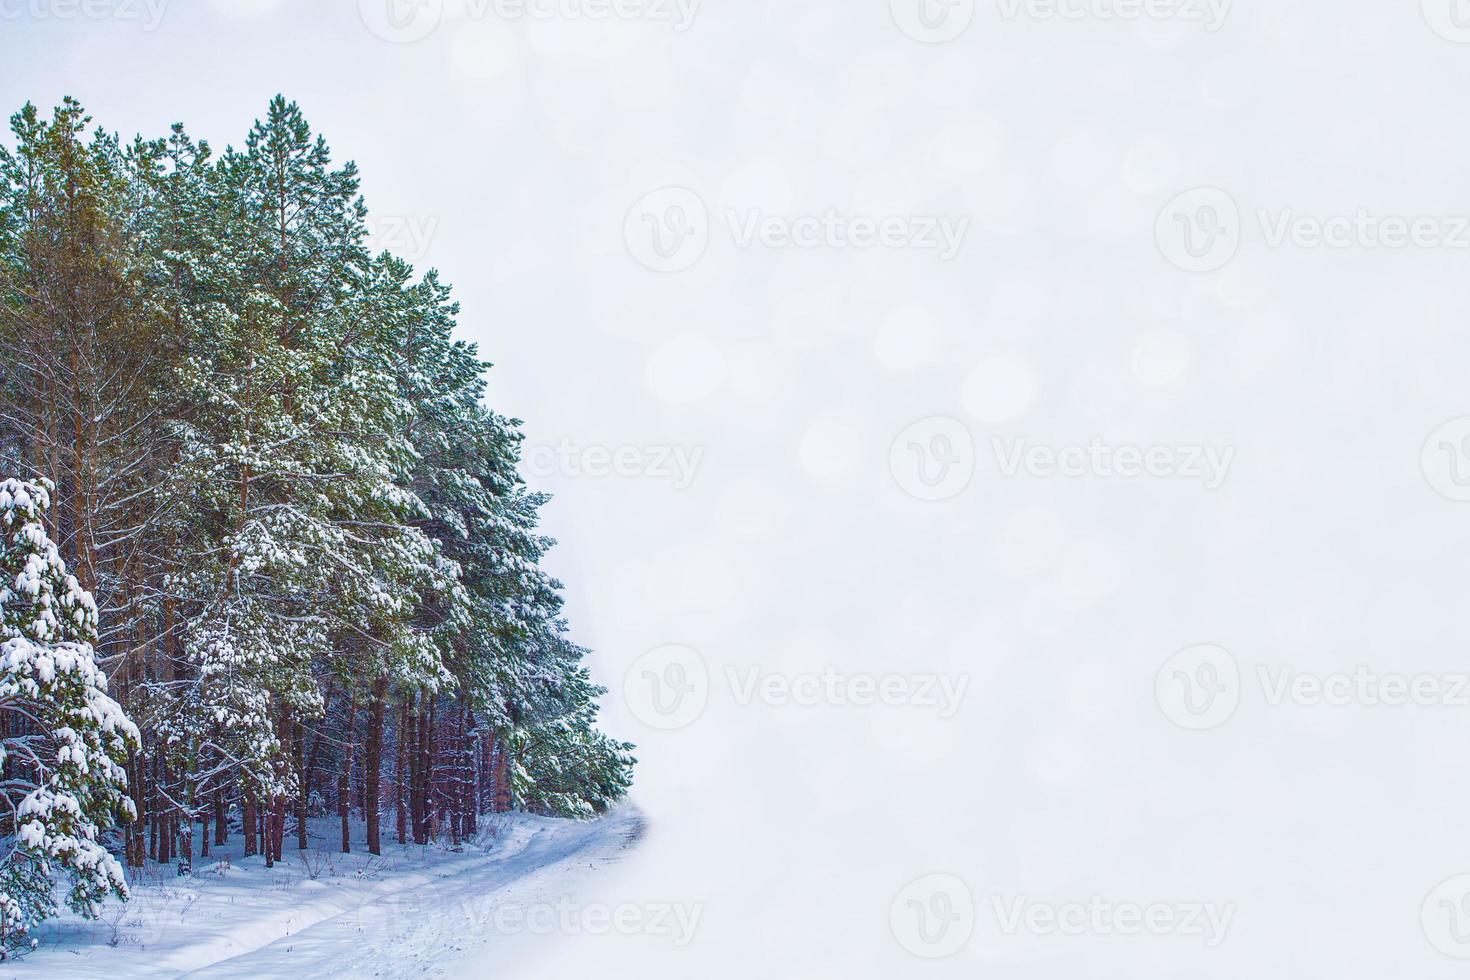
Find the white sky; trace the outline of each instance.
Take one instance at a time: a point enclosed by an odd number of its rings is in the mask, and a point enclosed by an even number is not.
[[[654,821],[651,837],[599,900],[703,902],[699,938],[684,950],[652,936],[548,940],[539,975],[686,977],[1452,977],[1461,969],[1431,889],[1470,868],[1467,706],[1269,704],[1278,672],[1464,673],[1463,583],[1470,546],[1470,505],[1456,500],[1470,426],[1431,432],[1470,413],[1467,250],[1470,55],[1448,0],[1387,4],[1358,0],[1236,1],[1217,31],[1189,18],[1204,2],[1149,0],[1173,19],[1104,19],[1129,0],[1066,3],[1081,19],[1046,18],[1043,0],[929,6],[932,45],[911,1],[704,0],[684,30],[671,3],[641,18],[529,17],[466,0],[397,9],[413,44],[378,38],[390,8],[376,1],[172,0],[151,31],[143,3],[66,20],[67,0],[0,0],[0,91],[9,107],[75,95],[109,128],[160,136],[175,119],[220,146],[238,141],[277,91],[297,100],[340,158],[357,160],[381,234],[443,272],[463,304],[462,328],[493,362],[492,403],[524,420],[531,445],[636,449],[633,462],[656,468],[666,446],[698,458],[694,478],[587,478],[554,461],[536,481],[558,495],[547,515],[577,637],[594,649],[611,731],[641,744],[637,799]],[[1228,938],[1215,949],[1196,938],[1002,931],[993,901],[1064,904],[1098,895],[1115,901],[1234,904]],[[846,674],[968,677],[957,714],[923,706],[738,704],[748,669],[791,676],[831,666]],[[1186,731],[1170,721],[1171,654],[1207,642],[1228,649],[1239,670],[1235,716],[1210,731]],[[974,896],[973,936],[950,958],[923,963],[906,951],[907,882],[934,872],[957,876]],[[704,714],[673,732],[650,727],[640,655],[671,643],[697,649],[709,674]],[[855,243],[848,226],[806,248],[777,245],[786,226],[830,211],[845,220],[899,218],[894,235],[968,218],[958,253]],[[1154,468],[1186,475],[1108,477],[1088,445],[1160,449]],[[1002,474],[1020,439],[1081,463],[1084,476],[1046,476],[1044,458]],[[973,440],[969,486],[919,480],[917,450],[931,476]],[[1188,475],[1193,446],[1231,455],[1218,488]],[[1424,244],[1385,247],[1381,218],[1421,219]],[[652,227],[695,232],[668,258],[653,251]],[[1313,244],[1314,221],[1346,234],[1342,248]],[[922,882],[919,906],[941,909]]]

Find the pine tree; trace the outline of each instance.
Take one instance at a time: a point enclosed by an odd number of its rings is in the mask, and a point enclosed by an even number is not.
[[[85,141],[86,115],[69,99],[47,123],[29,105],[13,121],[16,150],[0,150],[0,422],[0,461],[53,476],[59,489],[48,527],[59,549],[103,597],[98,664],[111,672],[144,737],[129,761],[133,799],[147,821],[125,837],[128,862],[176,861],[181,874],[192,869],[195,820],[222,843],[238,807],[249,853],[279,858],[289,813],[305,847],[307,814],[335,807],[346,828],[355,807],[367,818],[369,850],[380,851],[380,810],[390,769],[415,839],[471,833],[481,805],[583,817],[604,811],[628,789],[632,748],[596,731],[598,696],[562,616],[561,586],[541,566],[551,541],[537,530],[544,498],[521,480],[519,423],[485,406],[487,363],[455,334],[459,311],[448,286],[389,254],[369,256],[356,167],[336,164],[297,106],[278,96],[239,147],[216,154],[177,125],[167,138],[123,143],[102,132]]]
[[[97,614],[92,598],[68,572],[43,523],[51,502],[49,485],[9,479],[0,483],[0,686],[0,750],[5,778],[0,787],[7,804],[0,817],[5,852],[0,867],[0,940],[7,949],[24,949],[30,942],[28,933],[39,921],[55,913],[51,873],[59,867],[71,877],[68,905],[79,914],[96,917],[100,902],[109,895],[127,896],[122,868],[99,840],[99,830],[110,826],[116,814],[131,816],[124,762],[139,740],[138,731],[107,692],[107,681],[93,659]]]
[[[596,730],[598,710],[596,699],[606,691],[593,683],[580,661],[584,652],[559,637],[555,641],[558,679],[547,686],[534,718],[515,734],[516,760],[512,770],[516,794],[528,811],[554,816],[588,818],[604,812],[625,796],[631,785],[634,745],[613,740]]]

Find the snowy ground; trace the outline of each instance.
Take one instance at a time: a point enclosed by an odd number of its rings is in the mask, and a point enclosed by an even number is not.
[[[185,879],[164,868],[132,873],[134,897],[126,906],[111,904],[99,922],[86,922],[67,914],[47,927],[37,952],[0,970],[0,976],[57,978],[202,977],[275,978],[448,976],[483,971],[478,964],[495,963],[502,978],[508,964],[533,962],[539,944],[557,942],[557,934],[615,926],[599,921],[604,907],[582,903],[578,897],[597,871],[621,860],[643,835],[644,821],[635,807],[627,806],[601,820],[585,823],[512,815],[491,818],[477,839],[455,852],[443,846],[418,847],[385,843],[382,857],[367,856],[358,825],[353,855],[336,854],[337,826],[331,819],[312,823],[311,849],[300,853],[289,840],[286,860],[267,870],[258,856],[244,859],[239,836]],[[643,916],[636,925],[646,931],[653,913],[632,906],[611,912]],[[679,928],[677,915],[667,914],[670,929]]]

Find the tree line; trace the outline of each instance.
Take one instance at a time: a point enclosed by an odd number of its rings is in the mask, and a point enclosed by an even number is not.
[[[69,97],[47,118],[29,104],[11,118],[12,145],[0,145],[0,477],[0,576],[4,637],[25,651],[0,651],[0,841],[0,930],[12,948],[49,909],[38,875],[59,863],[85,885],[72,904],[81,910],[126,886],[93,844],[110,833],[125,865],[172,861],[182,873],[235,833],[268,864],[282,859],[288,837],[306,848],[308,816],[337,815],[345,851],[353,818],[365,820],[368,851],[379,853],[385,828],[403,843],[473,835],[480,813],[513,809],[588,818],[621,799],[631,783],[632,747],[596,729],[599,695],[563,619],[561,585],[541,567],[551,541],[537,529],[545,498],[519,477],[520,423],[485,405],[485,361],[454,333],[459,310],[447,285],[389,253],[371,254],[356,166],[337,163],[295,104],[277,96],[238,147],[216,151],[177,124],[166,137],[124,139],[97,126]],[[38,658],[67,655],[81,673],[69,688],[42,682]],[[69,774],[49,761],[79,731],[93,742]]]

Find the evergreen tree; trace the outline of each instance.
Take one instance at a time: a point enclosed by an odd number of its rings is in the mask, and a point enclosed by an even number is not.
[[[335,803],[347,848],[353,810],[367,819],[369,850],[379,852],[383,804],[396,802],[401,835],[469,834],[483,806],[583,817],[603,812],[628,790],[632,748],[597,732],[598,697],[562,615],[561,587],[542,567],[551,541],[537,529],[544,498],[519,476],[520,424],[485,405],[487,362],[456,334],[459,310],[446,284],[389,254],[369,256],[356,167],[337,164],[296,105],[276,97],[241,146],[216,154],[177,125],[167,137],[124,144],[103,132],[84,139],[88,117],[69,99],[48,123],[29,105],[11,121],[16,149],[0,148],[0,461],[52,476],[59,488],[48,526],[57,548],[103,596],[99,658],[143,732],[128,761],[133,801],[145,821],[125,836],[128,863],[174,861],[187,874],[194,854],[226,839],[237,811],[250,853],[278,859],[290,816],[304,848],[308,813]]]
[[[67,902],[76,913],[96,917],[100,901],[109,895],[127,897],[122,867],[99,841],[99,830],[110,826],[116,814],[132,816],[124,765],[128,752],[138,746],[138,732],[111,696],[93,655],[97,616],[93,599],[68,571],[42,523],[50,506],[50,486],[10,479],[0,482],[0,658],[0,758],[5,776],[0,791],[7,805],[0,813],[0,942],[8,949],[26,948],[31,928],[55,912],[51,874],[59,867],[72,879]]]

